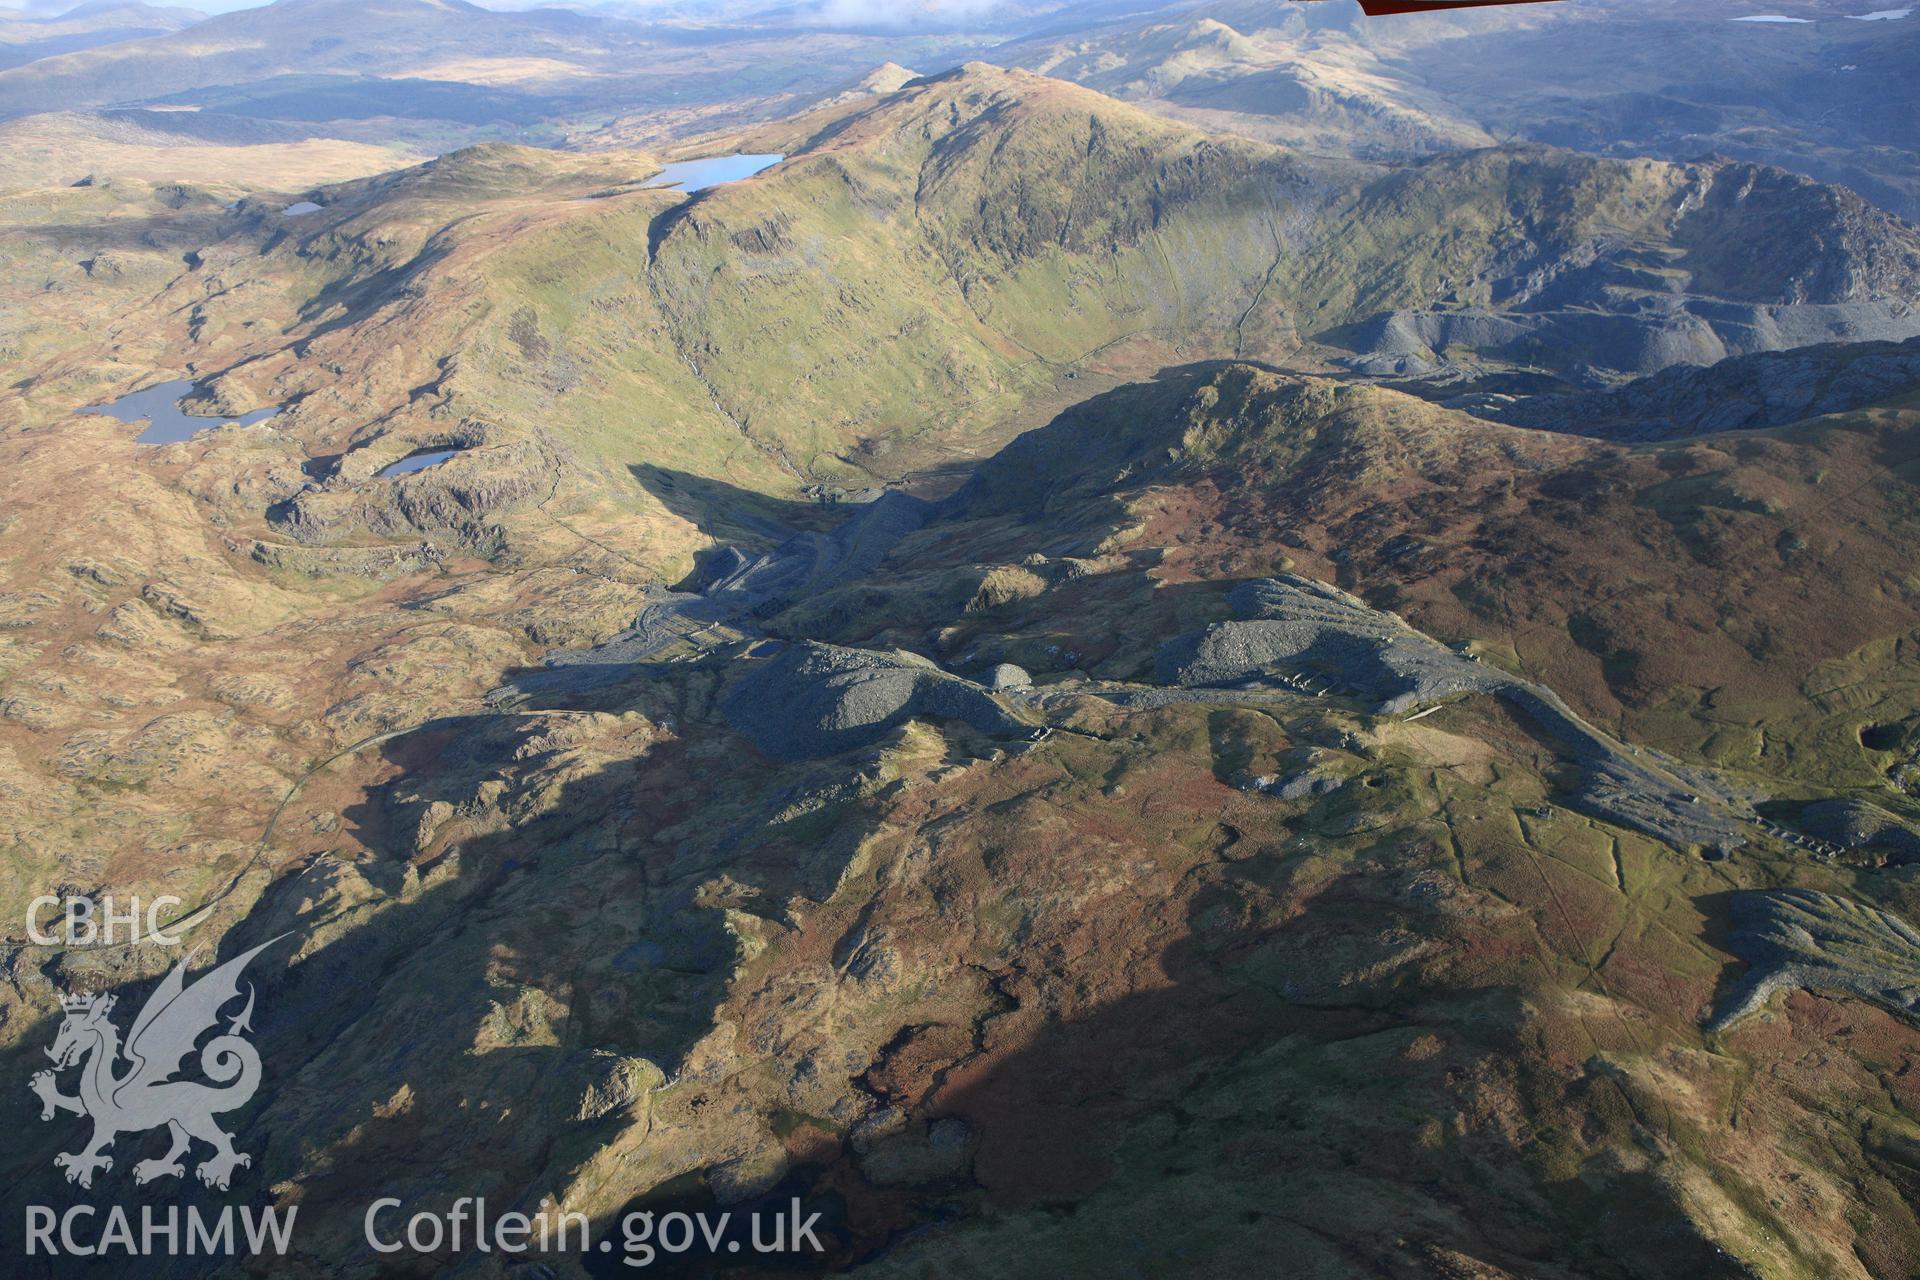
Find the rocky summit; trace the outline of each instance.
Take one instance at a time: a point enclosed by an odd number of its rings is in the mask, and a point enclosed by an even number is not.
[[[0,982],[1,1273],[31,1278],[791,1276],[1375,1280],[1908,1280],[1920,1272],[1920,118],[1910,110],[1920,16],[1812,0],[1765,12],[1629,0],[1448,6],[1245,3],[579,6],[284,0],[257,6],[0,11]]]

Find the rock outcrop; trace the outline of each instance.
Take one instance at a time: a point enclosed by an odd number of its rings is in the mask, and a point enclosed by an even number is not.
[[[1032,684],[1031,675],[1024,669],[1014,664],[1002,662],[995,665],[986,672],[983,682],[988,689],[997,692],[1029,688]]]
[[[1847,849],[1885,852],[1902,863],[1920,859],[1920,830],[1896,815],[1874,804],[1856,799],[1838,798],[1809,804],[1800,814],[1799,825],[1812,835]]]
[[[1444,648],[1389,613],[1376,610],[1340,589],[1304,577],[1288,576],[1244,584],[1229,598],[1243,619],[1213,625],[1202,632],[1168,642],[1158,657],[1157,675],[1161,682],[1186,687],[1222,687],[1263,680],[1284,668],[1295,673],[1311,670],[1379,704],[1380,715],[1398,714],[1424,703],[1468,693],[1494,691],[1506,683],[1503,676]]]
[[[1581,308],[1535,312],[1500,313],[1482,309],[1394,311],[1374,318],[1355,329],[1348,340],[1357,353],[1342,361],[1357,372],[1378,377],[1428,377],[1446,370],[1446,350],[1462,350],[1522,363],[1531,351],[1583,351],[1593,365],[1617,375],[1653,375],[1677,366],[1690,368],[1817,344],[1905,344],[1920,334],[1920,315],[1899,302],[1877,301],[1822,304],[1767,305],[1711,299],[1662,299],[1635,313],[1612,314]],[[1728,413],[1739,415],[1739,399]]]
[[[983,687],[943,671],[927,660],[911,653],[868,651],[808,642],[789,646],[740,680],[721,705],[728,722],[770,756],[787,759],[819,757],[870,745],[912,718],[961,720],[980,732],[999,737],[1031,739],[1041,732],[1004,709]]]
[[[1848,995],[1879,1004],[1920,1022],[1920,931],[1886,911],[1810,889],[1742,893],[1734,900],[1732,949],[1751,965],[1708,1025],[1718,1031],[1761,1009],[1775,992],[1793,988]]]
[[[1612,391],[1586,395],[1525,397],[1473,396],[1450,402],[1450,406],[1511,425],[1631,441],[1675,439],[1716,432],[1782,426],[1823,414],[1847,412],[1920,386],[1920,337],[1904,341],[1837,344],[1743,356],[1703,368],[1688,367],[1669,369]]]
[[[1731,814],[1747,810],[1747,800],[1708,773],[1619,742],[1590,725],[1550,689],[1488,667],[1452,651],[1390,614],[1330,585],[1293,575],[1243,584],[1229,597],[1242,617],[1169,642],[1158,655],[1159,680],[1187,688],[1233,688],[1276,684],[1297,689],[1318,679],[1374,705],[1374,714],[1392,716],[1458,696],[1484,693],[1499,697],[1528,719],[1580,770],[1572,801],[1584,810],[1678,846],[1699,846],[1723,855],[1747,842],[1741,824]]]

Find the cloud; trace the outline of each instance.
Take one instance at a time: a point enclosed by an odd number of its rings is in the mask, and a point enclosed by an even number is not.
[[[820,17],[829,24],[864,26],[876,25],[906,27],[926,25],[947,25],[981,19],[1008,8],[1007,0],[915,0],[909,4],[897,0],[826,0],[820,7]]]
[[[814,23],[837,26],[907,28],[955,26],[975,21],[1017,8],[1012,0],[803,0],[795,8]],[[735,10],[758,8],[722,0],[561,0],[471,0],[489,9],[522,10],[558,7],[644,17],[666,10],[689,16],[721,16]],[[210,15],[263,6],[272,0],[146,0],[150,3],[193,8]],[[17,7],[36,17],[48,17],[67,12],[86,0],[0,0],[0,8]]]

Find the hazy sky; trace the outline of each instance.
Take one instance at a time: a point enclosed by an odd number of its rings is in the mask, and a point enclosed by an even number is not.
[[[951,17],[991,12],[1003,0],[818,0],[814,7],[835,22],[877,22],[903,16],[903,10],[923,16]],[[618,0],[604,6],[591,0],[563,7],[604,8],[638,13],[669,8],[685,10],[704,8],[697,0]],[[160,7],[175,5],[212,14],[262,6],[270,0],[144,0]],[[58,14],[76,7],[82,0],[27,0],[23,7],[35,14]],[[540,0],[469,0],[485,7],[499,9],[521,9],[545,7]],[[6,0],[0,0],[0,7],[9,7]]]
[[[187,8],[210,14],[224,13],[242,9],[260,7],[271,0],[140,0],[153,6]],[[10,5],[0,0],[0,7],[19,7],[38,15],[57,15],[81,6],[87,0],[28,0]],[[487,8],[514,9],[542,7],[538,0],[468,0]],[[621,0],[622,6],[638,10],[663,7],[670,3],[682,3],[684,0]]]

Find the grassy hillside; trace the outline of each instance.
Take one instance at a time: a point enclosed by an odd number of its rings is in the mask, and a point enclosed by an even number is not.
[[[1898,749],[1872,745],[1874,725],[1903,723],[1916,686],[1912,655],[1915,583],[1908,562],[1920,506],[1911,481],[1920,424],[1913,395],[1788,426],[1631,446],[1496,425],[1395,392],[1227,366],[1111,393],[1071,411],[986,464],[954,502],[970,523],[919,535],[926,560],[906,560],[884,594],[869,583],[812,605],[796,625],[847,640],[899,642],[937,627],[948,603],[931,588],[965,566],[1020,563],[1015,547],[1067,548],[1107,578],[1111,595],[1080,577],[1058,615],[1029,604],[1052,658],[1028,644],[1009,659],[1043,670],[1066,663],[1113,679],[1136,679],[1152,669],[1153,639],[1195,604],[1182,586],[1253,577],[1283,566],[1359,592],[1442,639],[1479,646],[1488,659],[1552,685],[1599,723],[1622,726],[1634,738],[1753,777],[1772,795],[1860,790],[1904,806]],[[989,654],[1009,643],[984,622],[966,622],[940,641],[950,652]],[[1120,567],[1150,564],[1151,598]]]
[[[155,301],[114,328],[117,361],[152,367],[183,338],[228,404],[298,403],[287,421],[327,463],[281,512],[302,537],[335,539],[394,529],[450,533],[476,548],[544,535],[480,492],[443,528],[433,503],[402,512],[362,481],[415,446],[482,439],[519,453],[471,452],[475,469],[533,450],[554,497],[593,516],[630,558],[649,560],[613,517],[663,509],[634,468],[663,467],[773,496],[896,481],[984,454],[1095,380],[1215,357],[1483,368],[1538,362],[1568,377],[1902,325],[1898,303],[1920,279],[1916,232],[1843,193],[1752,166],[1608,161],[1541,149],[1494,149],[1393,170],[1306,159],[1259,143],[1192,132],[1060,81],[973,65],[742,140],[792,154],[758,177],[692,197],[643,189],[655,162],[629,153],[557,153],[492,146],[455,153],[414,171],[310,193],[322,210],[289,218],[267,200],[244,202]],[[57,368],[46,369],[34,394],[58,412]],[[1759,256],[1728,256],[1733,241],[1766,246]],[[498,498],[520,482],[491,471]]]

